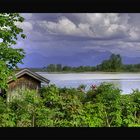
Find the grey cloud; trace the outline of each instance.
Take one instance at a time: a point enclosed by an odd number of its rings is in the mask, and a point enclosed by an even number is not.
[[[96,37],[100,38],[111,37],[120,37],[127,35],[127,33],[129,29],[129,25],[127,22],[129,18],[129,16],[127,15],[122,15],[122,18],[120,14],[76,14],[71,16],[71,18],[72,19],[72,16],[76,18],[76,16],[78,20],[77,21],[79,20],[79,23],[75,23],[74,21],[70,20],[70,18],[66,17],[66,15],[62,17],[61,17],[55,22],[47,20],[41,22],[40,25],[40,26],[48,31],[50,31],[50,33],[55,34],[61,35],[62,34],[66,35],[83,36]]]
[[[108,39],[127,38],[130,40],[136,40],[136,38],[139,34],[139,31],[131,24],[131,20],[129,19],[136,17],[128,14],[116,14],[106,13],[78,14],[71,14],[65,13],[67,14],[49,13],[50,14],[42,13],[35,13],[33,14],[32,15],[32,21],[29,22],[33,25],[35,31],[41,32],[44,34],[56,35],[61,36],[68,36],[81,37],[99,39]]]
[[[94,51],[115,53],[119,53],[124,56],[129,56],[134,57],[140,55],[140,43],[139,45],[140,37],[140,14],[107,14],[109,13],[101,14],[88,13],[86,14],[77,14],[71,13],[73,14],[65,13],[64,14],[58,13],[34,13],[29,15],[24,14],[25,20],[24,26],[22,26],[27,32],[27,38],[24,42],[24,44],[20,43],[20,46],[25,46],[26,52],[39,52],[43,55],[48,56],[64,56],[68,55],[70,56],[74,55],[75,56],[83,52],[83,54],[88,55],[89,51]],[[82,56],[86,58],[86,56]]]

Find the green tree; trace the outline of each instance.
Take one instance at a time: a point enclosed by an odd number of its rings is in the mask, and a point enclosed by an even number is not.
[[[57,71],[62,71],[62,65],[61,64],[57,64],[56,67],[57,67]]]
[[[121,57],[118,53],[117,55],[113,54],[110,56],[110,60],[109,60],[111,64],[111,70],[114,71],[120,71],[122,67],[122,62]]]
[[[69,66],[64,66],[63,69],[63,71],[71,71],[73,69]]]
[[[101,64],[97,66],[97,70],[106,71],[110,71],[115,72],[123,70],[122,69],[122,60],[120,55],[118,53],[117,55],[113,54],[112,54],[108,60],[104,60]]]
[[[56,65],[54,64],[49,64],[47,67],[47,71],[49,72],[53,72],[56,71]]]
[[[24,20],[23,16],[22,18],[18,13],[0,13],[0,41],[1,39],[0,46],[0,87],[1,89],[5,89],[7,85],[7,81],[8,77],[12,74],[12,70],[16,68],[18,63],[22,63],[22,59],[23,59],[25,54],[22,48],[19,49],[13,48],[12,45],[15,45],[18,38],[18,37],[25,38],[25,36],[23,33],[22,35],[23,29],[19,28],[16,24],[18,22],[23,22]]]

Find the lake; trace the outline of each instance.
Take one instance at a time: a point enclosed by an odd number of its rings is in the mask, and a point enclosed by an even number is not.
[[[50,83],[54,84],[59,87],[77,87],[82,84],[86,85],[86,90],[88,90],[92,84],[99,85],[103,82],[109,82],[114,83],[116,87],[118,87],[123,91],[121,92],[127,94],[132,92],[132,89],[139,89],[140,91],[140,73],[69,73],[65,74],[55,73],[50,73],[52,74],[45,72],[37,72],[37,73],[46,78],[50,80]]]

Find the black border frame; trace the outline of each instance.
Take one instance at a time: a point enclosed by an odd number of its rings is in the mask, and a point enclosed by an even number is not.
[[[55,127],[51,128],[49,127],[45,128],[41,127],[42,128],[0,128],[1,133],[0,138],[1,139],[3,140],[3,138],[6,139],[19,139],[35,139],[44,140],[54,139],[59,140],[57,139],[66,140],[68,139],[73,140],[80,140],[84,139],[87,140],[91,139],[93,140],[100,139],[105,140],[103,139],[111,140],[115,139],[119,140],[123,139],[122,140],[126,139],[126,140],[130,139],[135,140],[135,139],[139,139],[140,135],[139,136],[140,129],[138,128],[106,128],[108,127],[102,128],[74,128],[70,127],[60,128]]]
[[[140,12],[140,0],[1,0],[0,3],[0,12],[8,12],[29,13],[81,13],[98,13],[96,12],[103,13],[135,13]],[[106,139],[110,140],[115,139],[119,140],[122,139],[133,139],[133,140],[140,137],[140,133],[139,135],[140,129],[138,128],[0,128],[0,138],[3,139],[36,139],[42,140],[43,139],[47,140],[48,139],[65,139],[63,140],[72,139],[81,139]]]
[[[30,12],[39,13],[45,12],[50,13],[57,13],[55,12],[64,13],[62,12],[69,13],[69,12],[76,13],[85,13],[96,12],[94,13],[101,12],[99,13],[110,12],[115,13],[122,12],[129,13],[136,12],[134,13],[140,12],[140,1],[138,0],[1,0],[0,3],[0,11],[3,12],[19,12],[19,13],[23,12],[30,13]]]

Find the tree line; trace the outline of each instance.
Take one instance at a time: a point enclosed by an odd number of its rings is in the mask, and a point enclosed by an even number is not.
[[[56,72],[99,72],[97,71],[106,72],[140,72],[140,64],[124,64],[122,63],[122,59],[120,55],[121,54],[112,54],[109,59],[102,61],[102,63],[98,65],[94,66],[80,66],[76,67],[68,66],[64,66],[60,64],[50,64],[47,66],[40,69],[34,68],[31,69],[35,71],[39,71]]]

